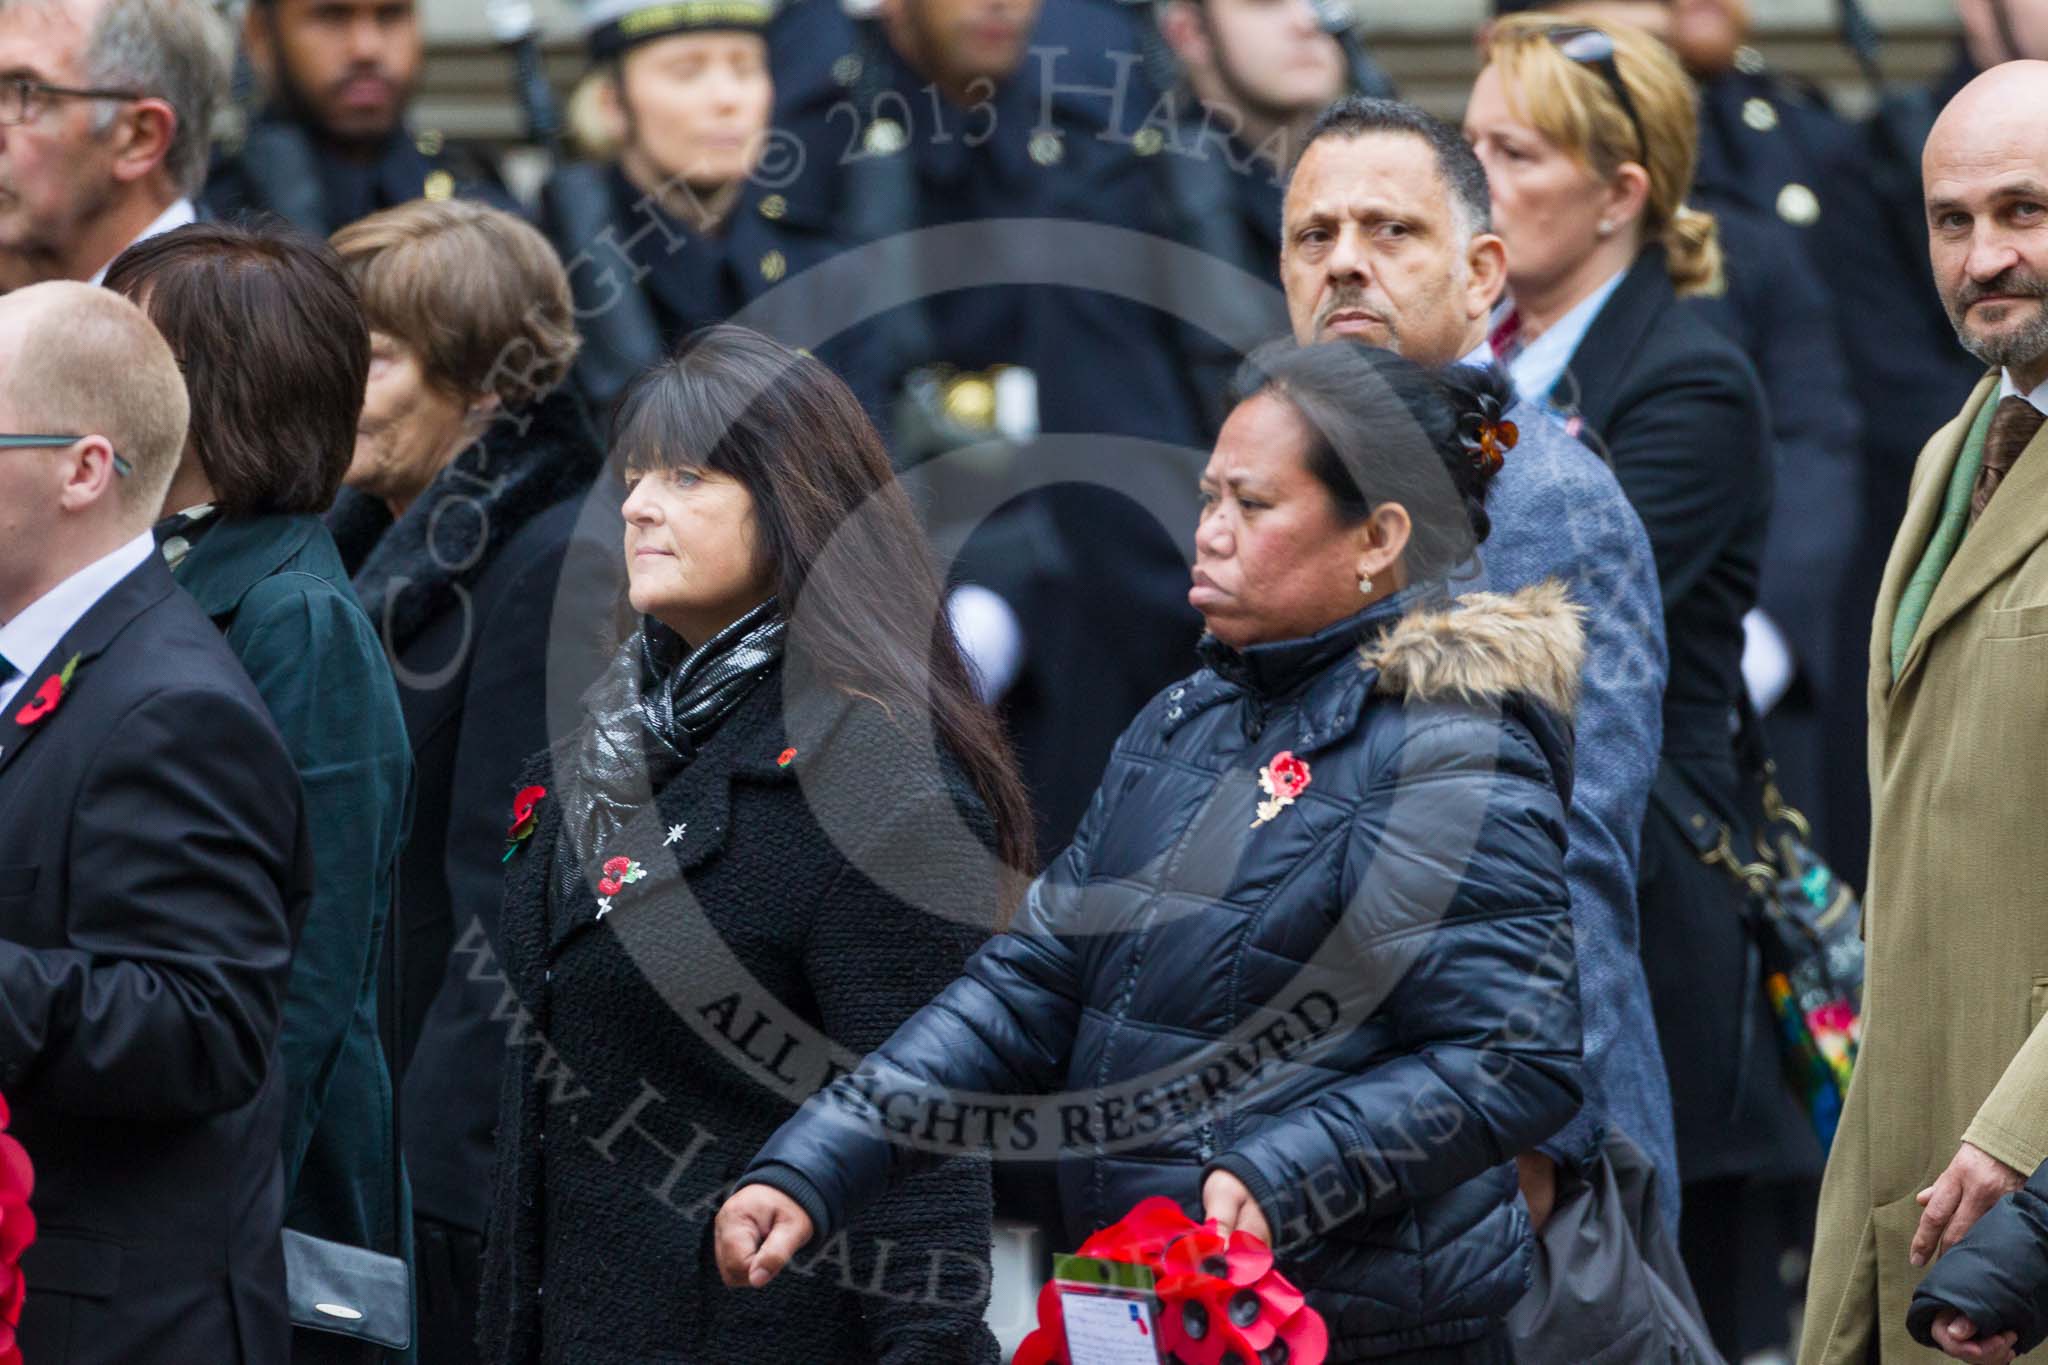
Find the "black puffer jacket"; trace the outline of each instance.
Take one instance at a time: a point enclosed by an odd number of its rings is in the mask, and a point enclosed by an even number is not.
[[[1579,1105],[1579,1011],[1562,865],[1581,626],[1562,589],[1549,583],[1510,597],[1474,594],[1454,607],[1415,589],[1310,639],[1206,654],[1211,666],[1153,699],[1120,740],[1076,841],[1034,886],[1017,923],[849,1078],[774,1135],[747,1173],[796,1197],[827,1238],[863,1203],[962,1129],[1004,1154],[1057,1152],[1067,1247],[1151,1195],[1169,1195],[1196,1214],[1205,1173],[1228,1169],[1255,1193],[1293,1274],[1332,1328],[1332,1360],[1355,1360],[1468,1341],[1490,1332],[1524,1290],[1532,1253],[1510,1159],[1565,1124]],[[1309,785],[1260,824],[1261,770],[1287,752],[1308,766]]]

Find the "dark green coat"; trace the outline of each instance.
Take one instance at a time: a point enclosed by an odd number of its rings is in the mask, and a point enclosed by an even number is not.
[[[378,1031],[376,966],[394,889],[394,870],[410,817],[412,757],[390,666],[322,521],[311,516],[265,516],[204,524],[174,576],[221,629],[260,693],[300,772],[315,856],[316,891],[293,962],[278,1047],[289,1093],[282,1151],[287,1199],[286,1225],[314,1235],[404,1255],[401,1212],[395,1206],[391,1084]]]

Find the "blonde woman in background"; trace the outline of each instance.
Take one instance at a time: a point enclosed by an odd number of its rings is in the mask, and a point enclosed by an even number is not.
[[[1507,242],[1510,296],[1492,338],[1522,395],[1551,405],[1588,444],[1607,455],[1649,534],[1660,578],[1670,655],[1660,770],[1643,834],[1639,888],[1642,951],[1672,1088],[1683,1193],[1681,1246],[1718,1345],[1733,1358],[1783,1338],[1788,1305],[1777,1281],[1774,1182],[1817,1176],[1823,1153],[1781,1071],[1775,1033],[1740,910],[1741,885],[1699,857],[1689,831],[1746,828],[1733,722],[1742,684],[1743,617],[1755,605],[1773,487],[1767,425],[1757,378],[1741,352],[1679,301],[1719,287],[1720,250],[1713,218],[1688,206],[1697,154],[1696,92],[1673,57],[1658,41],[1635,30],[1529,13],[1504,18],[1490,31],[1463,127],[1488,173],[1496,228]]]

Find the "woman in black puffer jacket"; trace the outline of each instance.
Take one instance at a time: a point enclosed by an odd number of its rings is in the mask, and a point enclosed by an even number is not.
[[[1331,1329],[1331,1360],[1509,1361],[1500,1323],[1527,1283],[1532,1249],[1512,1160],[1568,1121],[1580,1102],[1578,1005],[1562,863],[1581,634],[1577,611],[1556,586],[1452,600],[1445,583],[1487,531],[1483,495],[1507,432],[1486,422],[1505,396],[1496,375],[1439,379],[1388,353],[1339,342],[1260,355],[1207,468],[1191,599],[1207,620],[1203,669],[1152,701],[1121,738],[1077,839],[1032,888],[1015,926],[972,958],[965,973],[761,1150],[720,1215],[716,1246],[727,1283],[764,1285],[807,1240],[834,1238],[854,1212],[962,1129],[1004,1154],[1056,1150],[1067,1244],[1157,1194],[1271,1240]]]

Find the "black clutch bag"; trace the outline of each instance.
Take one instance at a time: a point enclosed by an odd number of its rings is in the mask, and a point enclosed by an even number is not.
[[[413,1312],[409,1268],[401,1258],[285,1228],[282,1235],[289,1314],[295,1328],[336,1334],[402,1352],[410,1346],[413,1332]]]

